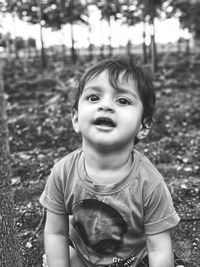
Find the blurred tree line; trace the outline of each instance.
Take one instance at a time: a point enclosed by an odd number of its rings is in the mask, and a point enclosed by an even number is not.
[[[36,49],[36,41],[35,39],[30,37],[26,40],[19,36],[14,37],[16,38],[11,38],[11,37],[9,33],[5,34],[1,34],[0,32],[0,47],[2,47],[8,50],[8,53],[12,51],[10,51],[13,45],[14,47],[15,45],[15,50],[16,58],[20,57],[19,56],[18,52],[21,50],[26,50],[28,55],[30,52],[30,50],[31,48]]]
[[[143,62],[147,64],[147,48],[145,40],[147,35],[146,30],[148,24],[150,31],[150,37],[151,43],[149,51],[153,69],[156,70],[157,63],[157,59],[155,39],[155,26],[154,22],[155,18],[169,18],[174,16],[178,17],[183,28],[187,28],[192,33],[195,40],[200,40],[200,0],[124,0],[0,0],[0,12],[11,14],[13,18],[17,17],[27,22],[28,23],[40,25],[41,57],[42,66],[45,68],[46,64],[43,34],[43,28],[50,28],[54,30],[62,30],[65,24],[69,24],[71,29],[71,56],[74,63],[77,58],[75,47],[74,32],[74,25],[78,23],[86,25],[88,28],[88,32],[91,33],[92,26],[90,20],[90,7],[94,6],[98,8],[101,14],[101,19],[107,22],[108,28],[111,29],[111,23],[113,20],[117,20],[129,26],[133,26],[139,23],[143,23]],[[112,34],[110,30],[108,39],[109,47],[109,55],[112,56]],[[127,43],[127,53],[130,54],[131,50],[131,43],[129,39]],[[89,41],[88,48],[91,56],[93,46],[90,40]],[[19,44],[19,40],[16,40],[16,51]],[[65,53],[65,48],[63,45],[63,53]]]

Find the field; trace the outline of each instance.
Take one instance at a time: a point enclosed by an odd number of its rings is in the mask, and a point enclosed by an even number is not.
[[[24,267],[41,266],[41,257],[43,253],[43,230],[45,215],[38,200],[53,164],[65,155],[81,145],[80,137],[75,134],[72,128],[70,116],[70,111],[73,104],[77,81],[84,69],[92,63],[83,60],[76,65],[69,63],[65,65],[61,62],[50,63],[48,69],[42,72],[37,61],[26,62],[20,61],[7,62],[5,68],[5,90],[7,101],[7,110],[10,148],[13,174],[11,180],[15,203],[17,230],[19,235],[24,261]],[[181,222],[173,231],[174,246],[179,256],[184,260],[187,267],[199,267],[200,257],[200,156],[200,122],[199,118],[200,112],[200,62],[197,56],[181,56],[169,55],[160,59],[158,72],[152,76],[157,96],[157,105],[154,124],[149,137],[143,142],[138,144],[138,148],[146,154],[162,173],[173,197],[175,207],[181,218]]]

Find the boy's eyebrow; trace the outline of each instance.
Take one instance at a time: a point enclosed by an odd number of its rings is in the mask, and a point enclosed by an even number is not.
[[[101,88],[98,86],[87,86],[89,87],[85,86],[83,91],[93,90],[97,91],[101,91]]]
[[[118,87],[117,85],[116,89],[121,93],[126,92],[130,93],[135,94],[132,89],[131,91],[130,88],[122,87]]]
[[[121,87],[117,86],[114,88],[118,91],[116,92],[123,93],[127,93],[133,95],[135,97],[137,97],[137,93],[136,93],[132,90],[129,89],[125,87]],[[95,90],[93,91],[99,92],[103,90],[100,86],[94,86],[96,85],[92,86],[94,85],[90,86],[86,87],[88,86],[86,86],[83,91],[86,92],[90,90]]]
[[[138,93],[137,93],[132,90],[129,89],[131,88],[121,87],[116,87],[117,91],[120,93],[127,93],[133,95],[136,99],[138,97]]]

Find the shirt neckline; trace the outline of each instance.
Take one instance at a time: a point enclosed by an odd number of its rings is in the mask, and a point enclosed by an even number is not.
[[[88,190],[100,195],[113,194],[121,190],[129,184],[133,178],[133,175],[130,174],[134,173],[135,175],[137,168],[138,170],[139,158],[139,152],[134,149],[133,148],[132,155],[133,161],[131,167],[120,181],[117,182],[112,184],[97,184],[92,181],[88,176],[85,170],[84,163],[84,158],[83,151],[81,151],[77,166],[77,170],[79,178],[84,187],[86,187]]]

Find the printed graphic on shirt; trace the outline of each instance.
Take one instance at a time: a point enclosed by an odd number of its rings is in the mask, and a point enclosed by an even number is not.
[[[72,210],[74,217],[72,224],[78,233],[80,237],[87,247],[91,247],[95,251],[100,254],[105,255],[110,255],[119,250],[121,247],[123,239],[123,235],[127,232],[127,224],[119,212],[109,205],[105,203],[98,200],[92,199],[86,199],[78,202],[74,204]]]

